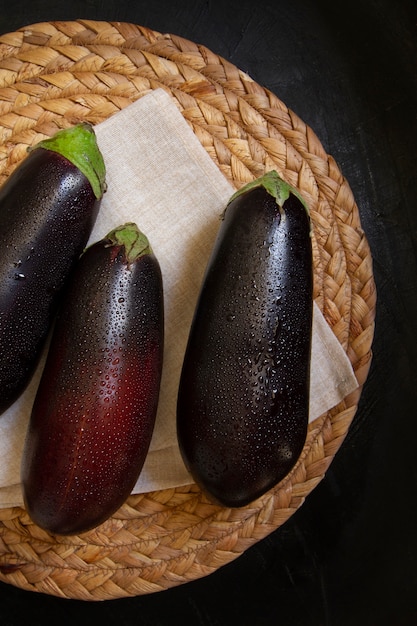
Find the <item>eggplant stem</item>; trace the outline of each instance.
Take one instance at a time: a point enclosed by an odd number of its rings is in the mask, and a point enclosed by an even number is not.
[[[115,228],[108,234],[106,238],[109,242],[108,246],[120,246],[125,248],[126,260],[128,264],[134,263],[137,260],[142,256],[152,254],[152,249],[146,235],[138,228],[136,224],[132,222],[128,222]]]
[[[262,176],[248,183],[235,192],[231,197],[228,203],[229,204],[239,196],[251,190],[262,186],[271,196],[275,198],[276,202],[280,209],[281,214],[284,214],[283,205],[292,193],[294,195],[299,199],[306,211],[308,216],[310,216],[309,208],[306,202],[298,190],[280,177],[276,170],[271,170]]]

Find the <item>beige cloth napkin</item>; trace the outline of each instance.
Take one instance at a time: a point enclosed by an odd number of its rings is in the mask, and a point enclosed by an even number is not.
[[[146,233],[159,260],[163,275],[165,299],[166,331],[163,375],[156,425],[148,456],[134,491],[138,493],[178,486],[192,482],[182,462],[177,445],[175,419],[177,390],[181,366],[189,329],[205,267],[220,223],[220,215],[234,190],[210,158],[179,111],[174,100],[161,88],[148,94],[96,127],[97,139],[106,161],[108,186],[90,242],[98,240],[116,226],[132,220]],[[314,307],[310,422],[335,405],[357,386],[349,360],[325,321],[319,309]],[[0,508],[22,504],[20,484],[20,461],[28,419],[42,368],[41,363],[29,387],[21,397],[0,419]]]

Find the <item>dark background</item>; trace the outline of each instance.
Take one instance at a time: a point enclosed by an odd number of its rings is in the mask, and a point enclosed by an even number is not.
[[[373,363],[352,427],[326,475],[301,508],[283,526],[235,560],[208,577],[157,594],[96,603],[60,599],[25,591],[0,583],[0,626],[83,625],[93,621],[106,626],[162,626],[180,623],[186,626],[406,626],[417,625],[417,338],[417,10],[415,0],[351,0],[345,4],[335,0],[176,0],[17,0],[13,2],[0,1],[0,34],[37,22],[83,18],[133,22],[161,32],[169,32],[203,44],[251,75],[256,82],[270,89],[315,131],[327,152],[335,158],[353,190],[372,252],[378,297]]]

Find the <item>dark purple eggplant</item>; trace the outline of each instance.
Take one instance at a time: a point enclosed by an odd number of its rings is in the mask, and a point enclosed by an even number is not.
[[[156,416],[162,367],[164,331],[163,289],[160,267],[145,235],[133,224],[126,224],[111,232],[106,238],[88,247],[77,264],[57,316],[45,366],[34,402],[22,458],[22,481],[25,506],[33,521],[50,532],[67,535],[86,531],[102,523],[120,507],[130,494],[143,467],[150,443]]]
[[[36,367],[56,310],[61,291],[72,268],[85,247],[95,221],[105,184],[105,169],[102,156],[97,146],[94,130],[89,124],[81,124],[66,130],[60,131],[51,138],[37,144],[0,188],[0,414],[4,412],[24,391]]]
[[[218,503],[231,507],[245,506],[268,491],[287,475],[294,466],[305,444],[308,423],[311,338],[312,334],[313,273],[310,218],[308,209],[298,192],[272,171],[239,190],[228,203],[206,271],[191,327],[180,379],[177,409],[177,432],[180,449],[185,463],[196,482]]]

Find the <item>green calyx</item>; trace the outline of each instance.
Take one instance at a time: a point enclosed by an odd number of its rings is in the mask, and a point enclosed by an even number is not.
[[[113,230],[107,235],[106,239],[109,240],[109,245],[125,247],[126,262],[129,264],[133,263],[143,256],[148,254],[152,254],[152,249],[148,239],[144,233],[140,231],[136,224],[130,222],[119,226]]]
[[[93,127],[87,123],[81,123],[73,127],[59,131],[51,137],[41,141],[34,146],[31,150],[42,148],[59,153],[67,159],[81,171],[89,181],[97,199],[101,198],[106,188],[106,184],[105,180],[106,172],[104,161],[101,153],[98,147],[95,133]]]
[[[228,203],[229,204],[235,199],[245,193],[255,188],[262,187],[273,197],[274,197],[279,207],[282,209],[285,202],[291,194],[295,195],[300,201],[309,215],[309,209],[304,199],[297,189],[282,179],[275,170],[271,170],[262,176],[248,183],[233,194]]]

